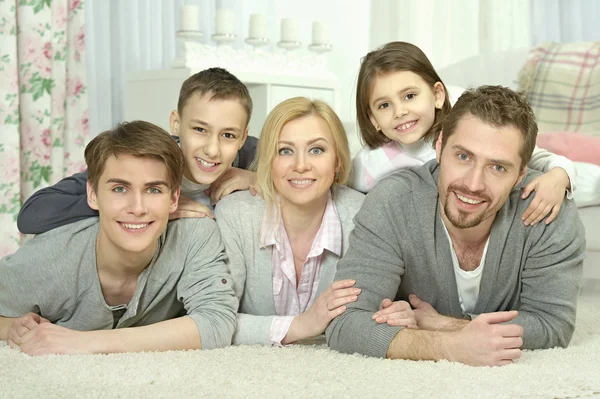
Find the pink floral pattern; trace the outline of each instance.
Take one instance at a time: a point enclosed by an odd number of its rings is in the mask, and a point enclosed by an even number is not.
[[[18,232],[16,220],[22,202],[36,190],[54,184],[63,177],[81,171],[85,168],[83,151],[89,137],[88,110],[85,65],[85,28],[82,0],[6,0],[0,2],[0,65],[0,123],[2,130],[0,141],[0,258],[15,251],[24,239]]]

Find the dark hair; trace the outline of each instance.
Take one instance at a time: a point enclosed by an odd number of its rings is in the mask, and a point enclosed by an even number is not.
[[[499,86],[481,86],[476,88],[469,89],[462,94],[444,120],[443,124],[442,151],[445,146],[449,137],[454,133],[460,120],[466,116],[471,115],[486,123],[496,127],[513,126],[521,131],[523,138],[523,144],[520,151],[521,163],[521,169],[527,165],[531,159],[536,143],[538,129],[533,111],[523,95],[505,87]]]
[[[247,124],[249,123],[252,112],[253,103],[247,87],[236,77],[225,69],[221,68],[213,67],[194,74],[184,81],[181,87],[178,102],[177,109],[180,116],[188,99],[195,93],[202,95],[211,93],[210,100],[238,100],[244,109],[247,115]]]
[[[111,156],[126,154],[138,157],[150,157],[164,162],[167,168],[169,186],[172,191],[178,188],[182,179],[184,164],[183,153],[177,144],[165,130],[151,123],[143,121],[133,121],[119,124],[114,128],[104,132],[95,137],[85,148],[85,158],[88,169],[88,180],[96,191],[100,177],[103,172],[107,159]]]
[[[405,42],[389,42],[382,47],[370,52],[362,59],[358,79],[356,101],[357,118],[362,139],[372,149],[377,148],[391,140],[374,128],[370,120],[371,113],[369,103],[369,99],[372,89],[374,79],[378,76],[397,71],[409,71],[418,75],[428,84],[432,87],[439,81],[444,85],[445,95],[445,100],[441,109],[435,109],[435,116],[433,125],[423,138],[434,144],[441,129],[441,123],[451,107],[448,91],[426,55],[415,45]]]

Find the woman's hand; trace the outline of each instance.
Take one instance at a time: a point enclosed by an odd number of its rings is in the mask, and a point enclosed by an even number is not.
[[[282,344],[288,344],[299,340],[316,337],[323,333],[331,321],[346,310],[346,305],[357,300],[362,289],[354,288],[355,280],[341,280],[333,283],[323,292],[319,295],[310,307],[302,314],[294,318],[287,335],[282,341]]]

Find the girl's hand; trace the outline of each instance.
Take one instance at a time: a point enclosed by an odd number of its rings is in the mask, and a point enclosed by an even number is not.
[[[569,178],[564,169],[557,167],[542,175],[537,177],[527,184],[523,190],[522,198],[525,199],[535,190],[535,196],[522,216],[525,225],[534,225],[545,217],[550,214],[544,223],[550,224],[556,217],[564,200],[565,192],[570,186]]]
[[[331,321],[346,310],[346,304],[356,301],[362,289],[352,288],[355,283],[355,280],[341,280],[332,283],[327,289],[318,296],[310,307],[302,314],[294,318],[286,336],[282,341],[282,344],[289,344],[304,339],[316,337],[323,333]]]
[[[391,326],[404,326],[408,328],[418,329],[415,313],[408,302],[404,301],[397,301],[393,302],[389,299],[385,299],[381,302],[379,311],[375,313],[372,318],[379,324],[386,323]]]

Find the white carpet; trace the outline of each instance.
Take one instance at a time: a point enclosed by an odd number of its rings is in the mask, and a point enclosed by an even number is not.
[[[336,397],[354,398],[375,397],[401,397],[408,393],[409,398],[477,398],[486,397],[509,398],[600,398],[600,312],[592,303],[580,302],[576,333],[569,348],[534,351],[526,351],[518,363],[500,368],[476,368],[448,362],[430,362],[392,361],[339,354],[322,346],[296,346],[288,348],[252,347],[233,347],[220,350],[156,353],[102,355],[30,357],[10,348],[0,340],[0,398],[48,398],[71,397],[85,398],[128,397]]]

